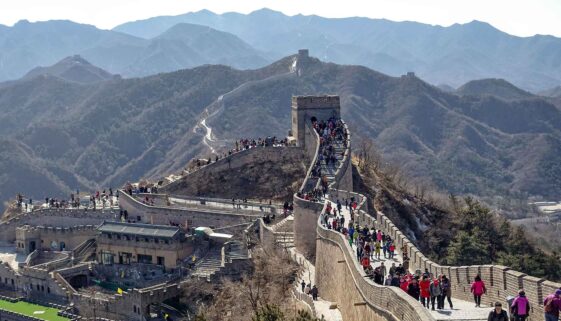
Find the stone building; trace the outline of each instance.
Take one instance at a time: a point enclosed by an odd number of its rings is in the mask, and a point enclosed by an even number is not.
[[[176,268],[181,261],[193,253],[193,243],[178,227],[170,226],[143,224],[135,223],[105,222],[98,228],[99,233],[97,240],[97,259],[101,264],[110,265],[115,263],[120,264],[128,264],[135,263],[160,265],[168,269]]]
[[[292,119],[292,134],[296,141],[296,145],[302,147],[306,147],[306,122],[310,123],[312,117],[319,120],[326,120],[332,117],[339,118],[341,117],[340,110],[340,98],[336,95],[323,95],[321,96],[292,96],[292,103],[291,111]]]

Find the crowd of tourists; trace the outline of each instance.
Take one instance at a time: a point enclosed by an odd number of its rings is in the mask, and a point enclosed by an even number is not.
[[[488,321],[524,321],[528,320],[531,309],[529,300],[526,296],[524,289],[520,289],[517,296],[515,298],[508,300],[508,310],[510,310],[510,319],[507,312],[508,311],[502,308],[501,302],[495,302],[494,309],[488,314]],[[555,292],[548,295],[543,299],[544,319],[546,321],[558,321],[561,308],[561,289],[557,289]],[[480,305],[482,295],[486,294],[486,289],[484,283],[478,275],[470,288],[472,292],[477,306],[479,307]]]
[[[311,283],[306,284],[305,280],[302,280],[301,285],[301,289],[304,294],[312,296],[312,299],[315,301],[319,300],[318,299],[319,291],[316,285],[313,285],[312,287]]]
[[[309,185],[297,193],[297,196],[306,200],[317,202],[324,198],[328,190],[329,181],[323,169],[324,165],[336,167],[338,164],[337,152],[335,146],[340,143],[346,149],[347,145],[348,133],[342,121],[333,117],[325,121],[319,121],[312,116],[312,126],[319,136],[319,147],[316,162],[312,167]],[[339,156],[344,157],[344,149]]]
[[[250,138],[242,139],[235,141],[235,148],[229,151],[229,154],[256,147],[284,147],[288,145],[288,141],[287,138],[280,140],[275,136],[269,136],[265,138],[252,139]]]
[[[133,195],[142,194],[157,194],[158,192],[158,187],[152,184],[135,184],[127,183],[123,188],[125,192],[131,196]]]
[[[118,191],[114,194],[112,187],[107,190],[97,191],[94,193],[87,196],[87,204],[82,198],[81,200],[79,189],[75,193],[71,193],[69,198],[65,199],[53,197],[45,197],[43,204],[39,203],[39,208],[62,209],[76,209],[80,208],[96,210],[98,208],[108,208],[117,205],[115,198],[118,200]],[[24,200],[23,195],[18,193],[16,196],[16,205],[26,212],[32,211],[34,208],[34,203],[32,198]]]

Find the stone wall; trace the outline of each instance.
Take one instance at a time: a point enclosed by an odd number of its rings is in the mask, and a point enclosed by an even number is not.
[[[261,218],[258,220],[259,224],[259,236],[260,242],[263,248],[267,249],[265,250],[270,250],[274,249],[276,240],[274,232],[271,227],[267,226]]]
[[[254,199],[258,198],[269,199],[273,197],[284,199],[291,196],[290,188],[294,178],[303,177],[305,165],[308,161],[302,148],[294,147],[255,147],[235,153],[210,164],[202,167],[159,189],[161,193],[184,195],[229,198],[243,198]],[[280,174],[264,176],[265,181],[256,176],[260,170],[272,171]]]
[[[292,96],[292,103],[291,113],[292,117],[292,134],[297,140],[297,145],[302,147],[309,143],[308,138],[305,133],[307,125],[313,116],[314,117],[319,120],[326,120],[332,117],[340,118],[340,101],[339,96],[329,96]]]
[[[61,242],[64,242],[66,250],[70,250],[75,248],[87,240],[95,237],[97,233],[97,225],[77,225],[79,226],[67,227],[55,227],[33,226],[22,226],[16,228],[16,242],[21,243],[24,247],[28,244],[27,240],[33,239],[37,240],[38,249],[43,250],[60,250],[60,246]],[[51,247],[56,243],[56,248]]]
[[[148,206],[138,201],[123,191],[120,191],[120,205],[123,210],[127,210],[129,219],[143,223],[167,225],[171,222],[183,225],[186,223],[191,227],[197,227],[201,226],[217,228],[227,226],[245,223],[250,223],[257,218],[263,215],[259,213],[246,213],[242,212],[238,213],[222,213],[218,211],[214,212],[199,210],[191,210],[168,207]]]
[[[413,321],[424,321],[435,320],[428,311],[422,307],[420,303],[412,298],[399,288],[382,286],[376,284],[367,278],[362,268],[354,257],[354,252],[342,234],[334,231],[325,229],[318,221],[317,228],[318,237],[316,259],[316,282],[320,291],[320,296],[329,301],[336,302],[345,320],[363,321],[378,320]]]
[[[16,239],[16,228],[24,225],[41,226],[54,226],[62,228],[66,228],[81,225],[92,225],[96,226],[100,224],[105,220],[115,220],[119,213],[115,210],[95,210],[97,211],[82,209],[43,209],[23,214],[6,222],[0,223],[0,242],[14,243]]]
[[[9,311],[2,309],[0,309],[0,320],[5,321],[42,321],[43,319],[36,318],[34,317],[28,316],[14,312]]]
[[[300,198],[294,195],[294,236],[295,246],[298,251],[308,258],[313,258],[316,253],[316,234],[314,226],[315,226],[322,208],[324,204],[308,201]]]
[[[295,194],[293,197],[294,217],[294,241],[296,249],[301,253],[308,258],[314,257],[316,252],[316,240],[315,225],[320,212],[323,207],[323,204],[302,199]],[[309,123],[305,128],[306,130],[306,138],[307,142],[305,148],[311,161],[307,173],[300,190],[304,190],[312,171],[313,167],[317,160],[317,156],[319,151],[319,136]]]
[[[543,315],[543,298],[561,287],[561,283],[556,283],[530,276],[503,266],[495,265],[453,266],[442,266],[426,258],[402,232],[382,213],[378,212],[376,226],[392,237],[399,248],[405,244],[408,246],[408,254],[411,259],[409,268],[413,271],[417,269],[422,270],[426,269],[435,274],[444,274],[450,277],[452,288],[452,297],[469,301],[473,299],[470,290],[470,284],[479,273],[487,286],[487,294],[482,297],[482,305],[492,305],[496,300],[504,303],[507,296],[516,296],[519,289],[524,288],[531,305],[531,319],[541,319]],[[365,213],[361,213],[361,222],[374,224],[374,219]]]

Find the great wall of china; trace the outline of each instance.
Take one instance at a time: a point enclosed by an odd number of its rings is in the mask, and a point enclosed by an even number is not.
[[[482,303],[487,306],[496,301],[504,302],[506,297],[516,295],[520,288],[524,288],[532,306],[531,319],[537,319],[543,316],[542,300],[546,295],[560,288],[561,284],[530,276],[503,266],[492,265],[472,266],[443,266],[430,260],[380,211],[368,208],[366,196],[353,192],[351,150],[351,136],[345,124],[347,142],[339,142],[336,148],[338,155],[336,164],[324,167],[329,187],[326,197],[315,201],[305,199],[297,192],[293,198],[294,205],[293,218],[267,225],[262,218],[264,213],[275,213],[276,205],[248,204],[261,210],[242,209],[238,211],[226,200],[221,199],[184,197],[184,206],[173,207],[166,204],[170,196],[165,194],[166,188],[162,188],[161,194],[147,194],[158,203],[152,206],[139,201],[145,194],[130,195],[121,190],[119,204],[121,210],[127,210],[135,221],[166,225],[172,222],[184,222],[190,226],[211,226],[224,229],[248,230],[250,226],[259,226],[259,238],[264,248],[286,247],[293,240],[296,251],[305,257],[312,259],[315,271],[315,282],[321,290],[321,298],[336,305],[344,320],[362,321],[379,320],[403,321],[470,320],[483,320],[477,316],[470,318],[452,318],[448,316],[440,319],[399,288],[377,285],[368,278],[357,260],[353,249],[343,235],[324,226],[322,222],[327,203],[352,196],[359,201],[355,216],[359,224],[381,229],[395,241],[398,248],[407,245],[411,271],[428,269],[433,275],[444,274],[451,279],[453,299],[471,301],[470,284],[477,273],[487,282],[487,292]],[[84,273],[90,266],[85,263],[72,268],[60,269],[28,266],[17,271],[5,262],[0,267],[0,286],[21,293],[30,282],[48,289],[48,294],[29,296],[44,301],[50,296],[65,304],[72,302],[81,315],[91,316],[91,302],[98,300],[98,314],[113,320],[146,320],[146,307],[152,304],[180,294],[183,281],[176,283],[164,283],[99,299],[74,289],[68,279]],[[311,161],[300,191],[306,192],[319,187],[320,179],[311,174],[320,153],[320,138],[312,126],[312,119],[341,118],[339,96],[297,96],[292,100],[292,134],[297,143],[296,147],[255,148],[236,153],[204,167],[198,171],[220,170],[254,161],[261,157],[279,157],[287,149],[303,149]],[[119,208],[93,211],[81,209],[40,209],[30,212],[22,213],[0,223],[0,241],[9,244],[16,242],[19,233],[43,233],[51,237],[79,234],[83,237],[68,243],[79,244],[78,249],[92,236],[92,225],[98,225],[105,221],[117,220]],[[296,298],[304,300],[315,311],[313,302],[297,293]],[[226,265],[222,252],[222,266]],[[214,205],[200,205],[214,202]]]
[[[483,305],[490,306],[496,301],[503,302],[509,296],[516,296],[520,288],[524,288],[532,306],[530,317],[536,320],[543,317],[543,298],[561,287],[561,284],[538,278],[499,265],[443,266],[428,259],[382,212],[375,209],[371,212],[367,209],[366,199],[363,195],[352,192],[352,186],[347,175],[351,172],[351,149],[350,134],[345,157],[341,160],[334,176],[330,178],[330,196],[322,202],[307,201],[294,195],[294,234],[296,247],[299,252],[315,257],[316,282],[322,290],[322,297],[332,302],[336,302],[345,320],[365,321],[370,320],[438,320],[428,310],[401,289],[378,285],[367,278],[347,240],[340,233],[326,228],[321,222],[321,217],[324,213],[326,201],[334,202],[339,197],[353,196],[360,200],[358,209],[358,224],[372,226],[391,236],[398,248],[407,245],[411,271],[428,269],[433,275],[445,274],[451,279],[453,299],[469,301],[473,299],[469,286],[478,273],[487,283],[487,293],[483,298]],[[319,146],[319,138],[309,125],[311,117],[323,119],[312,112],[304,116],[307,121],[305,140],[305,148],[313,157],[314,164]],[[262,228],[261,237],[264,245],[271,244],[276,238],[274,228]],[[303,185],[304,188],[312,179],[309,170]],[[334,113],[331,109],[327,114]]]

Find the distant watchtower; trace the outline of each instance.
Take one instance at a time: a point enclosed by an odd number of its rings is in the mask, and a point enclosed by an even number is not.
[[[292,134],[296,141],[296,145],[303,147],[305,146],[307,137],[306,132],[306,123],[310,124],[314,117],[319,121],[328,119],[332,117],[340,118],[340,98],[336,95],[324,95],[320,96],[292,96]]]

